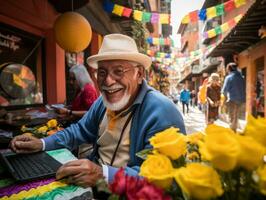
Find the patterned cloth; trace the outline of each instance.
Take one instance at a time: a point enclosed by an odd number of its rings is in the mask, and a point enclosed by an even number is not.
[[[3,200],[7,199],[8,200],[22,199],[27,200],[34,200],[49,199],[65,200],[86,195],[87,199],[91,199],[92,195],[91,188],[85,189],[74,185],[70,185],[66,184],[63,180],[61,181],[57,181],[53,178],[39,180],[26,183],[22,183],[18,184],[13,179],[7,178],[2,178],[0,181],[0,199]],[[56,159],[63,164],[71,160],[75,160],[76,159],[71,152],[66,149],[61,149],[57,150],[49,151],[47,153]],[[0,172],[3,171],[3,169],[0,169]]]

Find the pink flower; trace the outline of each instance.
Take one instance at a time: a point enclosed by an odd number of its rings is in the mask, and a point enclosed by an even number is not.
[[[145,179],[138,177],[129,176],[125,175],[124,170],[121,168],[115,175],[113,183],[109,186],[111,191],[121,197],[126,197],[127,200],[171,200],[170,196],[165,195],[163,190],[162,189],[155,186],[150,183]]]
[[[114,193],[118,195],[123,195],[125,193],[126,189],[126,176],[125,176],[123,168],[120,168],[116,174],[115,175],[114,180],[110,185],[110,190]]]

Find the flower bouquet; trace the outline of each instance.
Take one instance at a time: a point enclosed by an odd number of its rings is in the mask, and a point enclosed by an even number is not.
[[[21,128],[22,135],[23,134],[34,136],[38,138],[41,138],[46,137],[55,133],[58,131],[63,129],[57,121],[56,119],[50,119],[46,124],[33,127],[26,127],[24,124]]]
[[[110,186],[111,192],[119,198],[116,199],[169,199],[187,200],[192,199],[223,199],[227,200],[266,199],[266,169],[266,165],[264,161],[264,157],[266,150],[266,120],[263,118],[256,119],[249,115],[247,124],[244,131],[240,133],[235,133],[230,129],[215,125],[209,125],[203,133],[199,132],[185,136],[175,128],[170,128],[153,136],[150,140],[153,149],[140,152],[138,154],[144,161],[140,168],[140,175],[143,179],[132,177],[127,177],[120,171],[116,174],[114,182]],[[130,195],[135,195],[134,198],[130,198]],[[136,194],[142,194],[141,197]]]

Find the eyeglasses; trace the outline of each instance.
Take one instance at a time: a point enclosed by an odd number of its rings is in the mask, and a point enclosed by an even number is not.
[[[125,73],[139,66],[132,66],[134,67],[126,68],[118,67],[111,70],[99,69],[97,71],[97,77],[100,79],[106,79],[106,78],[108,75],[109,74],[113,79],[118,80],[123,78]]]

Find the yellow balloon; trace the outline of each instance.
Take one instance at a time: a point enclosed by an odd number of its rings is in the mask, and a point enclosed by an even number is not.
[[[91,40],[92,34],[91,26],[90,25],[86,18],[79,14],[75,12],[66,12],[58,17],[55,22],[54,27],[54,29],[56,41],[60,47],[69,52],[75,52],[77,53],[83,51],[89,44]]]

